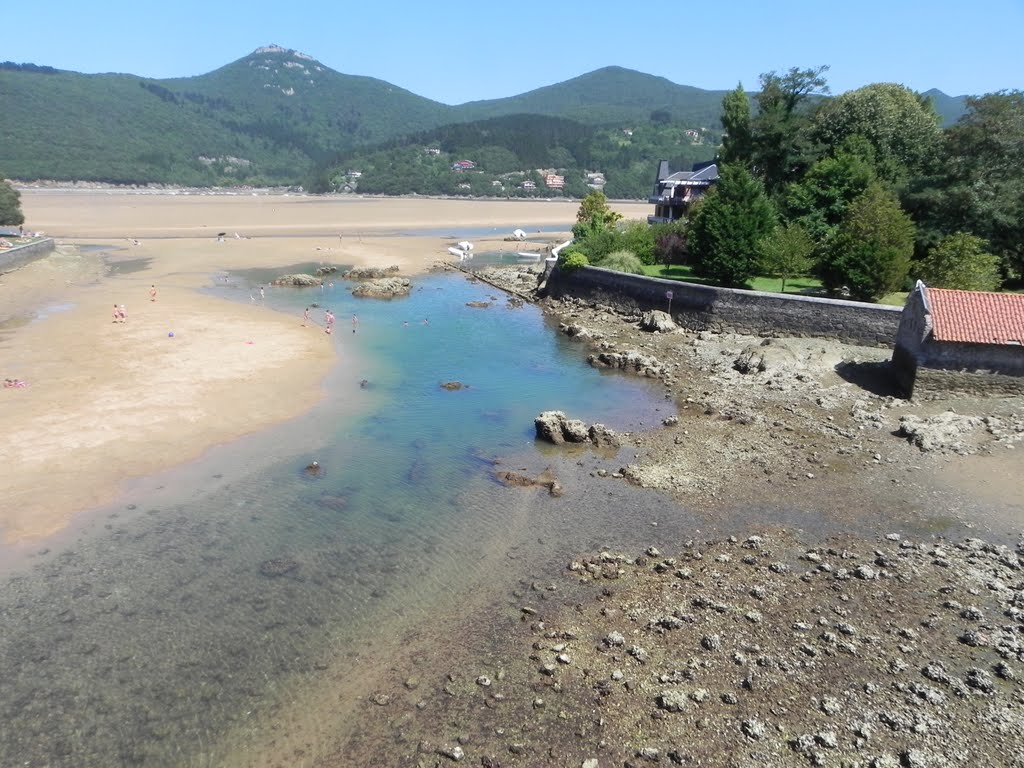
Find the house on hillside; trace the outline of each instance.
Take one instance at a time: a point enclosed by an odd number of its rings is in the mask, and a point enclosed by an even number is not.
[[[544,182],[547,187],[553,189],[563,189],[565,185],[565,176],[553,173],[549,173],[544,178]]]
[[[717,164],[713,161],[695,164],[691,171],[670,172],[668,161],[660,161],[653,194],[647,201],[655,206],[655,213],[648,216],[648,224],[667,223],[682,218],[690,206],[704,194],[719,178]]]
[[[475,169],[475,164],[473,161],[465,160],[459,160],[452,164],[452,170],[455,171],[462,172],[471,170]]]
[[[531,180],[525,180],[519,185],[521,189],[528,191],[536,191],[537,187],[536,183]]]
[[[919,280],[908,298],[902,314],[892,359],[892,366],[899,383],[908,396],[935,397],[951,392],[966,392],[984,394],[1024,394],[1024,294],[977,292],[930,288]]]

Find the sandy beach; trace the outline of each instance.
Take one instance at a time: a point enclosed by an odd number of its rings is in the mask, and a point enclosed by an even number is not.
[[[4,390],[0,404],[0,428],[5,436],[3,480],[0,484],[0,529],[6,544],[35,542],[65,527],[75,514],[115,499],[121,482],[195,459],[207,449],[301,414],[319,402],[325,376],[344,349],[341,341],[254,302],[247,306],[200,293],[230,270],[282,267],[310,262],[358,266],[398,266],[404,275],[421,272],[448,258],[444,229],[492,228],[493,238],[475,238],[478,248],[497,247],[515,227],[527,228],[532,245],[557,239],[550,229],[574,222],[577,203],[208,195],[147,195],[102,191],[27,191],[21,193],[27,228],[58,238],[56,253],[0,277],[0,368],[5,376],[25,380],[26,388]],[[648,205],[618,206],[626,217],[645,217]],[[112,323],[113,304],[126,304],[127,323]],[[436,234],[412,236],[399,233],[425,230]],[[130,263],[131,269],[110,271],[118,264]],[[156,286],[157,301],[150,301],[150,286]]]

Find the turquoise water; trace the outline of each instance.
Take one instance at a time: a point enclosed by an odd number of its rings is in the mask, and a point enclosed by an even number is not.
[[[305,745],[291,765],[306,765],[338,729],[323,712],[343,709],[388,658],[389,643],[433,614],[457,611],[510,572],[508,553],[531,551],[531,563],[557,563],[564,554],[632,536],[649,514],[620,482],[599,497],[583,498],[568,474],[566,499],[547,500],[538,492],[504,488],[493,479],[494,462],[535,472],[550,464],[562,471],[590,452],[564,455],[534,444],[533,416],[553,407],[623,431],[669,414],[659,390],[647,382],[591,369],[580,346],[560,335],[534,306],[510,307],[504,295],[457,274],[417,278],[411,297],[388,301],[356,300],[339,279],[332,290],[267,288],[266,306],[299,317],[310,303],[335,311],[339,369],[327,381],[327,396],[312,414],[210,453],[197,463],[134,484],[122,504],[88,515],[76,530],[8,568],[0,581],[0,764],[32,766],[136,766],[224,765],[273,741]],[[248,301],[273,274],[231,275],[210,288],[229,299]],[[467,388],[449,392],[438,385],[453,379]],[[323,470],[315,477],[303,470],[314,458]],[[332,702],[322,711],[301,697]]]

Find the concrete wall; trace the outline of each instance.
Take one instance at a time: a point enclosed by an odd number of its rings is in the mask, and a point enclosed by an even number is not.
[[[0,272],[9,271],[50,253],[54,250],[55,242],[51,237],[45,239],[14,247],[0,252]]]
[[[546,283],[549,294],[556,297],[567,295],[608,305],[621,312],[668,311],[670,305],[665,292],[672,291],[671,315],[678,324],[689,329],[739,333],[763,336],[802,336],[834,339],[859,345],[892,347],[900,321],[901,308],[822,298],[774,294],[699,285],[626,274],[593,267],[586,267],[567,273],[555,268]]]

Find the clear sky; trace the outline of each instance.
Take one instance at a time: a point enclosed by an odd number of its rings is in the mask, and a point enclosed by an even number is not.
[[[203,0],[50,0],[5,3],[0,60],[34,63],[82,72],[125,72],[155,79],[204,74],[271,43],[305,52],[338,72],[375,77],[447,104],[509,96],[568,79],[608,65],[617,65],[707,89],[757,88],[760,73],[829,65],[827,78],[834,94],[875,82],[897,82],[919,91],[935,87],[950,95],[977,94],[1003,89],[1024,89],[1024,0],[858,0],[733,0],[729,2],[642,2],[614,0],[444,0],[438,3],[364,0],[237,1]]]

